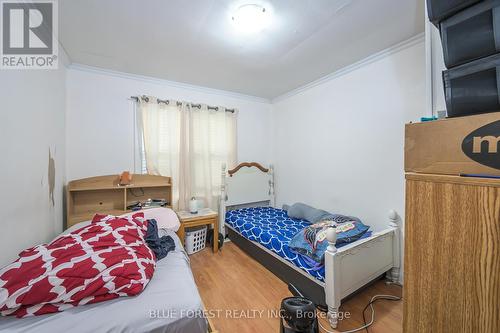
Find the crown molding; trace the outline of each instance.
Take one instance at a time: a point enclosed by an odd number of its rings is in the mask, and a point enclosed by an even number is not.
[[[72,62],[69,56],[61,42],[58,39],[58,50],[60,65],[62,62],[63,66],[67,69],[70,68]]]
[[[423,43],[425,39],[425,33],[421,33],[408,39],[383,50],[373,54],[357,62],[347,66],[311,82],[271,99],[272,104],[279,102],[305,91],[322,84],[349,73],[391,55],[411,47],[420,43]]]
[[[235,92],[211,88],[168,80],[154,77],[128,73],[76,63],[72,63],[67,67],[70,69],[93,73],[108,75],[121,78],[129,79],[158,84],[200,92],[234,98],[249,101],[268,104],[273,104],[281,101],[317,86],[349,73],[391,55],[423,42],[425,39],[425,33],[421,33],[415,36],[369,56],[357,62],[347,66],[311,82],[271,99],[243,94]]]
[[[105,68],[97,67],[76,63],[69,64],[69,69],[87,72],[107,75],[115,77],[135,80],[168,86],[176,88],[186,89],[203,93],[218,95],[243,100],[268,104],[270,104],[270,99],[249,95],[239,93],[230,91],[222,90],[195,85],[162,79],[154,77],[135,74],[106,69]]]

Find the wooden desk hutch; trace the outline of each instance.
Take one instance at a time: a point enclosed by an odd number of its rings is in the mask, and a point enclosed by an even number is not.
[[[172,186],[170,177],[157,176],[153,175],[134,174],[130,185],[122,186],[119,185],[119,176],[115,175],[92,177],[69,182],[67,186],[67,228],[79,222],[90,220],[97,213],[115,215],[121,215],[132,211],[127,209],[127,206],[134,201],[145,201],[148,199],[165,199],[169,204],[168,208],[171,208],[172,198]]]

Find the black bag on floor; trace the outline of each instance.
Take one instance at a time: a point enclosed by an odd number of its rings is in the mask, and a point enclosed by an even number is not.
[[[208,230],[207,239],[210,245],[213,247],[214,237],[214,230],[212,229]],[[221,232],[220,234],[219,232],[218,243],[218,248],[221,249],[224,244],[224,237]]]

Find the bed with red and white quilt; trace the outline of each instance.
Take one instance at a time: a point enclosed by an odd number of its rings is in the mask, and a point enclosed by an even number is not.
[[[49,243],[30,248],[20,253],[18,260],[0,269],[0,331],[17,332],[62,332],[66,331],[81,332],[206,332],[207,328],[201,301],[189,265],[189,261],[176,235],[172,230],[160,229],[158,234],[171,236],[175,242],[175,249],[159,262],[145,240],[147,221],[141,213],[123,218],[96,215],[92,221],[78,224]]]

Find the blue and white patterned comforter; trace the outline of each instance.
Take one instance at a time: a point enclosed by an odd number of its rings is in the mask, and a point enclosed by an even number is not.
[[[247,239],[257,242],[265,247],[309,274],[320,281],[324,281],[325,271],[323,264],[319,265],[308,258],[294,252],[290,249],[288,245],[291,239],[301,230],[310,225],[309,221],[290,218],[284,210],[270,207],[256,207],[254,208],[247,208],[229,211],[226,214],[225,222]],[[367,232],[360,238],[365,238],[371,236],[371,232]],[[348,244],[345,243],[336,247],[341,247]]]
[[[257,242],[308,273],[320,281],[324,281],[324,265],[313,266],[304,258],[300,255],[291,251],[288,244],[295,234],[310,224],[310,223],[304,220],[295,219],[289,218],[285,210],[269,207],[258,207],[254,208],[247,208],[229,211],[227,212],[225,222],[247,239]]]

